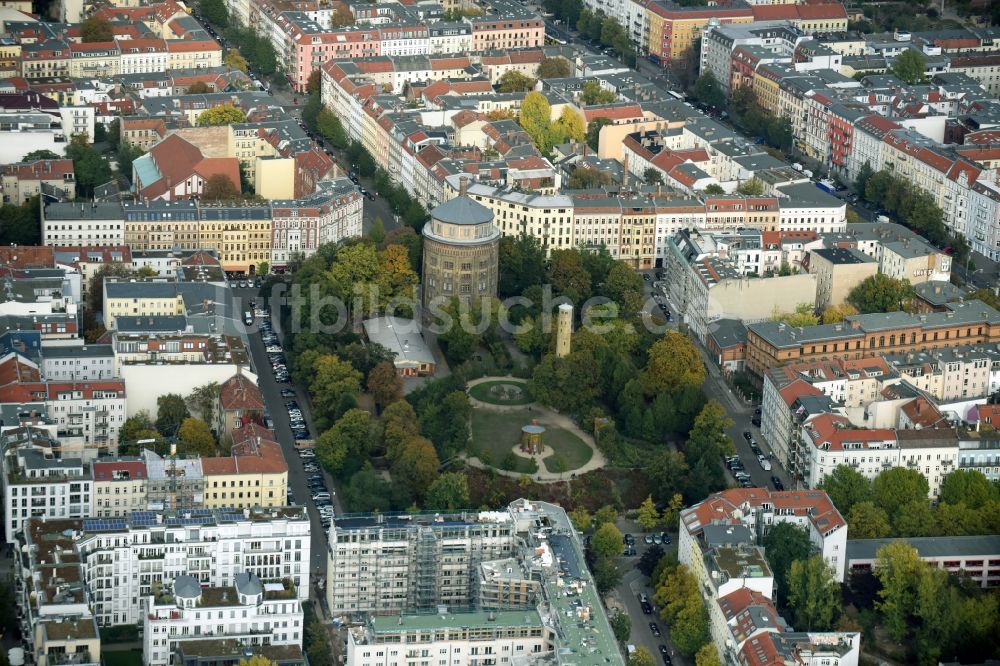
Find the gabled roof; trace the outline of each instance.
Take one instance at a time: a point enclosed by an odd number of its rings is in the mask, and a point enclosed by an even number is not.
[[[263,410],[265,405],[261,391],[249,377],[240,373],[235,375],[222,384],[220,388],[219,401],[223,411],[244,410]]]

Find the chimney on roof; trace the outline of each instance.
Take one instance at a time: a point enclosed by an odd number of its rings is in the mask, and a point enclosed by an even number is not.
[[[469,178],[464,175],[460,177],[460,187],[459,196],[463,196],[463,197],[467,195],[467,190]]]

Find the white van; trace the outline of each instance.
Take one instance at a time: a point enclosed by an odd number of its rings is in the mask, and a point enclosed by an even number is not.
[[[765,458],[762,456],[758,458],[761,468],[765,471],[770,471],[772,468],[771,463]]]

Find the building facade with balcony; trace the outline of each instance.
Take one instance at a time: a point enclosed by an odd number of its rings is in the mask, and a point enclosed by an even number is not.
[[[100,638],[96,621],[90,607],[90,598],[83,580],[79,555],[73,549],[73,532],[70,528],[76,521],[58,520],[33,520],[17,536],[17,554],[13,561],[14,593],[18,619],[26,655],[36,666],[98,666],[102,663]]]
[[[520,611],[482,611],[440,614],[404,615],[385,617],[371,616],[365,625],[354,628],[348,632],[347,651],[347,666],[382,666],[410,662],[445,663],[451,666],[509,666],[550,656],[554,645],[553,630],[545,625],[537,610],[531,609]]]
[[[2,434],[3,458],[4,520],[7,543],[13,543],[32,518],[47,519],[81,518],[91,515],[93,482],[89,463],[79,458],[66,458],[56,455],[60,445],[44,430],[29,426],[8,430]]]
[[[381,516],[335,518],[329,534],[327,573],[327,602],[332,614],[365,612],[383,614],[413,609],[432,609],[439,605],[468,606],[472,598],[480,563],[513,556],[516,545],[515,526],[509,512],[482,512],[456,515]]]
[[[231,586],[203,586],[199,579],[190,575],[177,575],[170,584],[154,586],[153,591],[144,601],[146,609],[143,619],[143,663],[152,666],[166,666],[174,663],[174,656],[187,642],[208,640],[235,641],[252,651],[258,646],[280,646],[287,645],[301,647],[304,633],[304,623],[302,603],[290,579],[280,582],[264,582],[256,574],[245,572],[234,575]]]
[[[180,576],[190,576],[203,588],[232,588],[241,575],[252,574],[266,583],[281,583],[286,590],[294,590],[289,601],[302,600],[308,597],[310,543],[308,514],[301,506],[260,510],[194,509],[187,511],[138,511],[121,518],[97,518],[78,521],[68,527],[74,533],[73,546],[83,566],[83,579],[91,595],[91,609],[101,626],[142,623],[145,615],[151,610],[146,604]],[[200,624],[206,627],[208,617],[202,617]],[[121,571],[133,572],[128,576],[120,576]]]

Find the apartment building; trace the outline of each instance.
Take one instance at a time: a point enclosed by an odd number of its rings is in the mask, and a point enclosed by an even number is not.
[[[871,480],[884,470],[895,467],[907,467],[921,472],[928,480],[931,498],[936,497],[945,476],[957,468],[959,448],[956,432],[950,429],[912,430],[877,428],[869,429],[856,427],[846,417],[833,414],[822,414],[802,424],[803,470],[808,469],[805,481],[808,487],[815,488],[840,465],[847,465]]]
[[[90,516],[93,490],[93,480],[89,463],[78,457],[60,457],[60,445],[48,431],[30,426],[24,426],[5,431],[0,437],[3,443],[4,524],[7,543],[13,543],[33,518],[53,519]]]
[[[821,666],[833,663],[855,666],[859,663],[860,634],[853,632],[812,632],[794,633],[773,606],[773,578],[762,548],[758,545],[769,527],[780,522],[791,522],[806,528],[814,545],[832,569],[835,579],[843,580],[847,558],[847,525],[825,493],[820,491],[769,492],[765,489],[728,489],[682,511],[679,534],[678,557],[698,581],[708,612],[711,639],[722,663],[794,663]]]
[[[408,659],[439,659],[462,665],[473,666],[486,660],[498,664],[529,664],[550,662],[554,655],[591,653],[601,655],[602,661],[614,666],[625,664],[590,574],[585,565],[583,546],[565,511],[556,505],[519,499],[502,511],[454,515],[371,516],[335,519],[330,538],[330,558],[347,543],[371,555],[371,561],[388,560],[380,575],[361,584],[377,582],[385,589],[384,598],[391,598],[394,590],[412,590],[405,581],[416,581],[417,592],[416,601],[433,603],[433,586],[452,591],[438,596],[437,613],[402,612],[416,605],[401,598],[370,611],[365,623],[348,631],[347,666],[394,666]],[[330,577],[328,587],[348,590],[345,598],[354,602],[367,600],[349,591],[353,586],[350,573],[343,584],[340,577]],[[417,553],[409,566],[395,558],[405,550]],[[468,547],[468,536],[493,542],[487,547]],[[364,578],[372,566],[366,564],[352,570]],[[456,573],[463,579],[461,591],[453,585]],[[393,566],[401,568],[396,575],[389,572]],[[510,555],[490,559],[501,551]],[[471,574],[473,586],[464,583]],[[373,524],[381,524],[377,534]]]
[[[53,203],[42,207],[41,218],[42,244],[49,246],[120,246],[126,243],[124,218],[121,205],[108,203]]]
[[[943,404],[958,403],[971,399],[986,398],[1000,392],[1000,349],[995,345],[961,345],[928,351],[890,354],[886,354],[883,358],[892,369],[913,386]]]
[[[696,6],[682,6],[666,0],[657,0],[647,4],[644,31],[644,48],[645,52],[658,58],[663,67],[682,58],[699,58],[700,54],[692,51],[707,25],[714,21],[719,24],[752,23],[754,19],[751,5],[741,2],[731,2],[708,9]]]
[[[812,542],[829,566],[833,568],[835,579],[843,581],[846,569],[847,524],[825,492],[816,490],[771,492],[763,488],[732,489],[713,494],[708,498],[681,512],[678,548],[679,561],[694,571],[704,569],[705,541],[706,528],[712,535],[717,528],[747,529],[757,540],[765,534],[769,526],[782,522],[790,522],[806,528]]]
[[[267,583],[254,573],[245,572],[236,574],[231,585],[204,587],[198,577],[185,574],[176,576],[172,582],[152,587],[152,593],[143,601],[149,612],[143,617],[143,663],[158,666],[173,664],[176,655],[188,643],[208,640],[236,642],[250,650],[264,645],[301,647],[305,631],[302,603],[291,579]]]
[[[104,283],[104,325],[107,330],[114,330],[118,318],[183,316],[186,312],[183,296],[176,283],[147,281],[138,282],[131,280],[106,279]]]
[[[809,273],[816,276],[816,297],[815,302],[817,309],[822,310],[832,305],[840,305],[846,302],[848,296],[853,289],[867,278],[875,275],[878,271],[879,265],[877,261],[857,250],[849,248],[823,248],[810,251],[808,265]]]
[[[796,663],[805,666],[828,666],[832,664],[855,666],[860,663],[860,634],[856,632],[794,632],[780,615],[770,599],[750,589],[740,589],[725,596],[709,607],[710,625],[714,644],[723,663],[763,664]]]
[[[365,624],[348,631],[347,664],[351,666],[387,666],[404,663],[407,659],[443,662],[456,666],[471,666],[485,662],[501,665],[529,662],[551,656],[554,642],[551,628],[547,627],[536,609],[517,611],[478,611],[429,615],[370,616]]]
[[[516,545],[516,526],[509,512],[482,512],[469,514],[397,516],[385,515],[335,519],[330,530],[327,569],[327,602],[331,611],[337,614],[367,612],[377,614],[396,613],[415,608],[433,608],[440,605],[465,607],[472,597],[480,563],[513,556]]]
[[[751,232],[744,237],[737,233],[735,241],[722,235],[701,234],[681,230],[668,242],[669,253],[663,262],[668,294],[694,335],[704,342],[708,334],[710,323],[719,319],[730,318],[746,321],[759,321],[803,303],[813,305],[816,300],[817,276],[806,273],[778,277],[775,273],[780,266],[780,260],[766,272],[750,271],[746,262],[741,266],[737,259],[747,250],[756,257],[760,252],[760,234]]]
[[[965,576],[984,588],[1000,588],[1000,537],[993,535],[977,536],[915,537],[906,539],[906,543],[916,549],[920,559],[934,567]],[[869,572],[873,570],[879,549],[891,543],[891,539],[852,539],[847,542],[848,567],[851,572]]]
[[[0,360],[0,367],[9,381],[0,387],[0,404],[28,404],[38,402],[45,404],[50,418],[57,423],[62,432],[81,438],[91,455],[96,455],[98,451],[112,452],[116,450],[119,430],[126,419],[126,390],[124,382],[117,379],[78,381],[43,380],[38,365],[11,352]]]
[[[114,348],[107,344],[94,344],[90,345],[43,345],[39,351],[41,375],[46,381],[73,382],[110,380],[117,376],[117,367]]]
[[[93,509],[89,515],[97,518],[108,517],[124,517],[132,512],[147,509],[147,474],[145,464],[140,460],[119,459],[114,461],[93,461],[92,466],[93,488]]]
[[[910,240],[884,243],[879,262],[879,272],[898,280],[907,280],[912,284],[920,284],[930,281],[949,282],[951,273],[951,256],[937,250],[928,243],[916,239]]]
[[[336,242],[361,235],[362,227],[363,198],[358,189],[346,177],[330,181],[322,181],[314,194],[293,200],[276,200],[271,202],[272,229],[270,262],[272,267],[286,267],[290,258],[297,255],[310,256],[323,244]]]
[[[748,325],[747,369],[760,378],[770,368],[790,362],[828,358],[858,358],[921,351],[972,344],[988,344],[1000,342],[1000,313],[979,301],[948,304],[946,311],[921,314],[898,312],[850,316],[843,323],[794,328],[779,322],[761,322]]]
[[[100,666],[102,662],[99,630],[90,606],[90,595],[84,583],[79,554],[73,550],[72,530],[68,536],[64,531],[79,521],[55,520],[34,520],[25,524],[16,537],[17,555],[13,559],[14,597],[18,611],[18,620],[26,654],[39,666],[59,666],[67,663],[82,666]]]
[[[0,175],[0,191],[3,197],[3,203],[21,204],[27,202],[30,198],[44,194],[61,199],[76,199],[75,174],[72,159],[49,159],[3,165]]]
[[[147,607],[149,597],[181,576],[191,576],[204,588],[231,588],[241,576],[253,575],[266,583],[282,581],[283,586],[294,591],[288,598],[289,602],[308,598],[310,540],[308,515],[303,507],[261,510],[193,509],[182,512],[139,511],[122,518],[98,518],[62,522],[63,528],[74,532],[72,552],[78,553],[83,569],[82,581],[90,591],[90,607],[99,625],[106,626],[139,623],[152,609]],[[115,575],[121,571],[132,571],[134,576]],[[201,625],[211,627],[203,616]]]
[[[287,504],[288,478],[288,466],[274,433],[253,422],[248,422],[229,435],[232,442],[232,455],[227,457],[201,458],[201,466],[204,482],[204,492],[203,505],[207,508],[224,508],[279,507]]]

